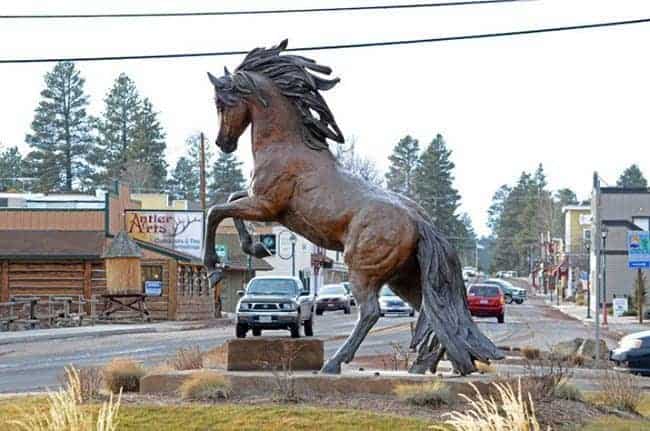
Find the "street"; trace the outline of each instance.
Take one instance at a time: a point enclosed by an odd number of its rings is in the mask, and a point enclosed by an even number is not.
[[[146,365],[158,363],[173,355],[178,349],[196,346],[203,350],[214,348],[235,335],[233,326],[218,328],[205,328],[154,333],[127,334],[8,344],[0,344],[0,393],[36,391],[55,386],[64,366],[70,364],[81,366],[101,365],[116,357],[129,357],[142,361]],[[498,346],[532,346],[545,350],[557,342],[593,336],[592,330],[580,322],[567,317],[558,311],[544,304],[541,299],[533,297],[522,305],[507,305],[505,324],[498,324],[496,319],[478,318],[479,326]],[[380,320],[361,346],[357,356],[391,352],[390,342],[408,346],[410,339],[410,324],[415,318],[403,317],[385,317]],[[351,315],[345,315],[342,311],[326,313],[316,317],[315,336],[325,339],[325,356],[332,355],[351,331],[357,318],[355,309]],[[265,331],[264,335],[288,336],[288,331]],[[615,340],[608,336],[606,340],[610,348],[614,346]]]

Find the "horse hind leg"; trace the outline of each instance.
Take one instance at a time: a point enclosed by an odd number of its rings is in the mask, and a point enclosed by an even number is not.
[[[242,219],[233,219],[239,238],[242,251],[247,254],[259,258],[263,258],[271,256],[272,254],[264,244],[260,242],[253,243],[252,238],[245,225]],[[244,190],[230,194],[227,202],[231,202],[248,196],[248,192]]]
[[[352,275],[351,280],[353,292],[359,306],[359,318],[351,334],[332,357],[327,362],[321,370],[322,373],[333,374],[339,374],[341,371],[341,364],[350,362],[363,341],[380,316],[380,310],[378,298],[378,291],[380,287],[354,281],[356,277]]]

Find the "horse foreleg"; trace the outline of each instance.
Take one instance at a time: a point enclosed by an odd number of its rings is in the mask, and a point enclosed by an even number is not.
[[[331,374],[337,374],[341,372],[341,364],[350,362],[353,358],[360,345],[371,329],[378,320],[380,316],[380,311],[377,292],[376,289],[371,289],[361,292],[357,289],[354,289],[355,285],[353,282],[353,292],[359,305],[359,318],[352,333],[338,350],[333,357],[328,360],[321,370],[321,372]]]
[[[263,258],[271,256],[272,254],[264,244],[257,242],[253,243],[252,238],[245,225],[243,220],[235,218],[234,222],[239,238],[242,251],[246,254],[259,258]],[[248,191],[243,190],[231,194],[228,199],[228,202],[232,202],[236,200],[244,198],[248,196]]]
[[[215,250],[215,237],[218,226],[225,218],[229,218],[260,221],[273,221],[277,212],[273,206],[263,199],[256,197],[246,197],[224,204],[219,204],[210,208],[206,221],[205,236],[203,252],[203,261],[208,271],[208,275],[210,286],[214,286],[223,277],[223,269],[220,265],[220,262]]]

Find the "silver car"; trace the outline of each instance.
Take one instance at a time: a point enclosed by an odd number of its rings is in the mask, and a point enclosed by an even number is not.
[[[379,298],[380,310],[380,314],[382,317],[389,314],[396,315],[403,315],[414,316],[414,309],[407,303],[394,293],[391,289],[386,286],[381,289]]]

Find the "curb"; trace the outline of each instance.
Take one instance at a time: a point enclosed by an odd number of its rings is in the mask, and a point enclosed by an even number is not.
[[[150,333],[160,332],[155,328],[139,328],[123,329],[112,329],[104,331],[88,332],[77,333],[73,332],[68,333],[38,334],[28,334],[21,336],[17,336],[4,339],[0,337],[0,345],[8,345],[22,343],[68,339],[75,338],[103,337],[107,336],[120,335]]]

